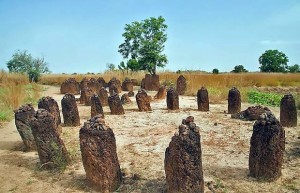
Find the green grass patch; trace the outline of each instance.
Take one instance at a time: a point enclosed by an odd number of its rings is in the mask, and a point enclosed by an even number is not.
[[[279,107],[280,106],[280,102],[283,96],[284,95],[273,93],[265,93],[257,91],[249,91],[248,94],[248,102],[254,104],[263,105],[274,106]]]

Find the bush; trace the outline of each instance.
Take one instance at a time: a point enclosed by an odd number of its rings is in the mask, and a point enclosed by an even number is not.
[[[212,70],[212,73],[215,74],[219,74],[219,70],[215,68],[215,69]]]
[[[271,93],[264,93],[256,91],[249,91],[248,94],[248,102],[250,103],[262,105],[276,106],[278,107],[280,106],[280,102],[283,96],[279,94]]]

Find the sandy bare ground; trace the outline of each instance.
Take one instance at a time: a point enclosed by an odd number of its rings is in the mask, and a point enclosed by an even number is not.
[[[286,148],[281,178],[271,183],[260,182],[248,176],[248,160],[250,140],[253,122],[231,119],[229,115],[223,112],[227,109],[227,103],[210,105],[210,112],[197,112],[196,97],[180,96],[180,111],[167,111],[165,100],[151,102],[153,112],[139,112],[133,96],[133,103],[125,106],[125,115],[110,115],[109,107],[104,107],[106,123],[112,128],[116,136],[118,155],[121,168],[124,173],[124,183],[117,192],[150,192],[157,193],[166,191],[164,168],[164,156],[165,150],[182,120],[190,115],[195,117],[195,122],[200,128],[204,177],[206,185],[205,192],[239,192],[244,193],[249,192],[300,192],[300,126],[292,128],[285,128],[286,134]],[[63,127],[62,137],[73,160],[64,172],[50,172],[41,170],[37,152],[23,152],[21,139],[17,131],[13,120],[0,129],[0,192],[94,192],[86,185],[85,174],[81,161],[78,136],[80,127]],[[59,94],[59,87],[47,86],[44,96],[51,96],[58,101],[59,105],[63,95]],[[78,104],[82,125],[90,116],[90,107]],[[279,108],[271,108],[274,114],[279,118]],[[251,104],[242,104],[242,110],[246,109]],[[156,92],[148,92],[153,96]],[[298,111],[298,120],[300,120],[300,115]]]

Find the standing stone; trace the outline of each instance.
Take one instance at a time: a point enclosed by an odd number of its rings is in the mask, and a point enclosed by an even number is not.
[[[139,86],[138,80],[136,79],[131,79],[131,81],[133,84],[133,86]]]
[[[270,181],[276,180],[277,178],[281,176],[281,169],[283,162],[283,157],[285,146],[285,134],[284,130],[279,122],[271,112],[266,113],[261,115],[259,120],[254,123],[253,129],[253,133],[251,138],[250,145],[249,164],[250,176],[261,180]]]
[[[65,168],[67,164],[70,160],[66,149],[63,142],[60,137],[57,131],[56,124],[53,117],[51,113],[44,109],[38,109],[34,117],[31,122],[32,132],[35,139],[36,144],[38,153],[42,168],[49,169],[61,169]]]
[[[81,104],[85,104],[86,106],[90,106],[91,104],[91,96],[93,95],[94,91],[91,89],[87,87],[85,89],[84,87],[81,91],[80,102]]]
[[[164,165],[168,192],[173,193],[184,193],[182,192],[191,193],[204,193],[204,182],[202,164],[202,155],[200,137],[199,128],[194,122],[194,118],[191,116],[186,118],[179,127],[179,135],[175,134],[172,138],[171,142],[166,150],[165,155]]]
[[[112,93],[111,91],[112,90],[117,91],[117,93],[121,93],[122,89],[121,88],[121,84],[120,80],[119,80],[114,77],[108,82],[109,92]],[[110,94],[112,95],[114,94]]]
[[[144,86],[145,90],[155,91],[159,91],[158,90],[160,86],[159,80],[159,76],[155,74],[155,75],[146,74],[145,77],[144,82]]]
[[[107,84],[105,80],[101,77],[100,76],[97,80],[98,84],[99,82],[100,88],[105,87],[103,88],[107,87]]]
[[[281,99],[280,108],[280,123],[281,123],[283,127],[296,127],[297,125],[297,110],[295,102],[295,100],[291,94],[287,94],[289,95],[283,95],[285,96]]]
[[[121,101],[118,95],[116,93],[115,95],[109,96],[108,99],[109,108],[110,108],[112,116],[113,115],[120,115],[125,114],[124,109],[122,105]]]
[[[64,120],[64,126],[79,126],[80,124],[80,119],[78,110],[76,102],[74,95],[70,94],[66,94],[63,98],[61,102],[62,107],[62,111]]]
[[[87,180],[97,191],[105,193],[111,192],[115,192],[121,184],[122,180],[122,176],[118,159],[116,147],[116,140],[112,129],[105,125],[104,119],[102,119],[101,115],[97,115],[84,124],[84,126],[80,130],[79,138],[80,136],[80,146],[82,158],[83,165],[86,173]]]
[[[91,92],[97,92],[102,86],[103,85],[99,85],[101,84],[94,78],[91,78],[87,83],[87,87],[93,91]]]
[[[173,88],[172,87],[168,89],[167,94],[167,109],[170,110],[178,110],[179,108],[179,97],[177,91]]]
[[[131,99],[129,98],[128,94],[124,93],[126,94],[124,94],[121,96],[121,100],[122,104],[128,104],[132,103]]]
[[[52,114],[54,118],[55,123],[58,129],[58,132],[61,133],[62,133],[61,122],[60,112],[58,104],[52,97],[48,96],[44,97],[42,97],[38,102],[38,106],[39,110],[41,108],[46,110]]]
[[[25,151],[29,151],[36,150],[36,147],[34,137],[33,138],[30,122],[31,120],[34,116],[35,111],[32,105],[31,104],[27,104],[20,107],[18,110],[14,111],[15,115],[15,121],[16,127],[22,139],[25,146]]]
[[[141,111],[152,111],[150,104],[151,99],[150,98],[147,94],[145,90],[144,89],[140,89],[136,95],[136,101],[140,112]]]
[[[109,87],[109,90],[110,96],[114,95],[119,93],[118,88],[114,85],[113,85]]]
[[[100,114],[104,117],[103,109],[101,104],[100,99],[98,96],[99,95],[94,94],[93,96],[92,94],[91,101],[91,117],[95,117],[93,116]]]
[[[129,97],[133,97],[135,93],[133,91],[129,91],[128,94]]]
[[[209,111],[209,101],[208,92],[206,88],[205,87],[201,87],[201,89],[199,89],[197,93],[197,97],[198,111]]]
[[[228,113],[231,114],[237,113],[241,111],[241,98],[239,90],[237,88],[233,87],[233,88],[229,90],[228,99]]]
[[[182,75],[180,75],[177,80],[176,89],[176,90],[179,96],[180,95],[184,95],[185,91],[186,93],[187,86],[187,82],[184,76]]]
[[[69,93],[74,94],[79,94],[80,92],[80,88],[79,84],[76,80],[75,78],[68,78],[70,79],[66,79],[62,84],[60,89],[60,93],[63,94]]]
[[[84,88],[87,88],[87,84],[89,81],[85,76],[80,83],[80,88],[81,92]]]
[[[153,97],[156,99],[165,99],[166,97],[166,92],[167,94],[166,89],[166,87],[165,86],[161,86],[158,91],[156,95]]]
[[[141,89],[145,89],[145,79],[144,77],[141,81]]]
[[[103,107],[104,106],[108,106],[108,93],[107,91],[103,86],[97,93],[100,99],[100,101]]]
[[[133,84],[131,80],[132,79],[126,78],[125,79],[122,84],[122,90],[125,91],[133,91]]]

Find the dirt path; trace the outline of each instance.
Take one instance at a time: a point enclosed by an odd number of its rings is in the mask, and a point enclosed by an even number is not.
[[[197,112],[196,97],[180,97],[180,111],[170,112],[166,109],[166,100],[154,101],[151,104],[153,112],[138,112],[136,104],[132,96],[133,103],[125,106],[125,115],[118,116],[110,115],[108,106],[104,108],[106,122],[113,130],[116,136],[118,155],[121,168],[125,175],[124,184],[120,187],[119,192],[151,192],[156,193],[165,191],[164,152],[182,119],[191,115],[195,117],[195,122],[200,128],[202,151],[203,166],[205,182],[213,181],[215,192],[300,192],[300,126],[293,128],[286,128],[286,150],[283,169],[283,176],[275,182],[269,183],[258,182],[248,176],[248,154],[253,122],[242,121],[232,119],[223,111],[227,109],[227,103],[210,105],[210,112]],[[81,161],[78,135],[80,127],[63,127],[62,137],[73,160],[72,164],[62,173],[44,171],[39,168],[39,160],[36,152],[23,152],[21,139],[17,131],[13,120],[0,130],[0,192],[92,192],[85,183],[85,173]],[[48,86],[42,95],[51,96],[60,104],[63,95],[59,94],[59,87]],[[90,117],[90,107],[78,104],[82,124]],[[275,115],[279,116],[279,108],[271,108]],[[242,104],[242,109],[247,108],[250,104]],[[206,185],[206,193],[210,191]],[[153,96],[156,92],[149,92]],[[298,121],[300,116],[298,112]]]

